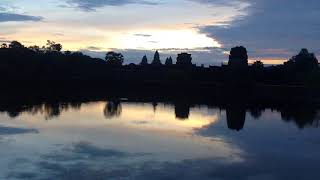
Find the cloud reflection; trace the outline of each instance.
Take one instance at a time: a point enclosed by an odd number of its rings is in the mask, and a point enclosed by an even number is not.
[[[76,179],[157,179],[172,179],[181,178],[181,174],[186,168],[190,171],[183,173],[187,179],[192,179],[197,176],[204,177],[202,173],[211,171],[219,166],[217,165],[226,165],[231,162],[225,158],[229,156],[223,157],[210,158],[201,160],[185,160],[176,162],[162,161],[155,161],[147,157],[153,155],[149,153],[129,153],[122,151],[100,147],[87,142],[81,142],[75,143],[70,147],[67,147],[57,152],[48,153],[47,155],[43,155],[41,159],[34,164],[38,170],[30,172],[26,170],[13,169],[6,178],[26,179],[31,178],[36,180],[41,179],[59,179],[63,180]]]
[[[0,135],[15,135],[19,134],[34,133],[39,133],[39,131],[35,129],[22,128],[14,127],[9,127],[1,126],[0,124]]]

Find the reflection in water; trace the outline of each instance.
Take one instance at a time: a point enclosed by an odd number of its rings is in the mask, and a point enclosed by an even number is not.
[[[14,135],[19,134],[34,133],[39,133],[38,130],[34,129],[21,128],[15,127],[8,127],[0,126],[0,135]]]
[[[260,107],[254,107],[249,109],[249,114],[250,112],[251,116],[255,118],[255,119],[259,119],[261,117],[264,110],[265,109],[261,109]]]
[[[158,104],[157,102],[152,102],[153,109],[154,113],[156,113]]]
[[[33,114],[35,114],[39,113],[44,115],[47,120],[57,117],[59,117],[62,112],[66,112],[70,110],[71,109],[79,110],[81,107],[82,102],[49,102],[37,104],[22,104],[24,103],[19,104],[19,101],[17,104],[9,103],[0,103],[0,112],[7,112],[7,113],[11,118],[15,118],[19,116],[20,116],[21,113],[26,112]]]
[[[193,135],[193,128],[200,128],[217,120],[216,112],[201,112],[201,108],[194,108],[190,110],[188,119],[182,121],[175,118],[174,106],[158,102],[157,111],[153,113],[153,107],[152,103],[121,102],[117,100],[106,101],[82,104],[80,109],[70,109],[63,103],[46,103],[46,105],[37,105],[33,108],[24,108],[16,118],[9,118],[5,114],[0,114],[1,119],[8,119],[5,123],[15,123],[39,129],[39,134],[31,134],[18,136],[11,144],[6,144],[0,151],[0,157],[8,157],[7,161],[1,160],[0,167],[8,167],[10,163],[10,168],[0,168],[0,179],[94,179],[98,179],[102,176],[106,179],[146,179],[149,175],[157,166],[161,168],[164,163],[182,161],[186,159],[210,158],[217,159],[226,159],[224,163],[238,162],[242,160],[239,156],[240,152],[235,145],[233,148],[222,140],[218,142],[213,142],[208,139]],[[60,110],[54,121],[46,121],[42,118],[48,114],[43,111],[44,107],[50,112],[56,112],[56,108]],[[105,117],[117,119],[115,121],[105,121]],[[16,163],[19,159],[24,159],[24,163]]]
[[[120,100],[111,100],[113,101],[108,101],[106,104],[103,112],[105,117],[108,119],[116,117],[119,117],[121,115],[122,109],[121,103]]]
[[[245,122],[246,118],[246,112],[245,108],[244,108],[240,106],[231,106],[226,108],[226,116],[227,120],[228,128],[232,130],[235,130],[239,131],[243,129],[244,127]]]
[[[301,129],[308,126],[319,127],[320,118],[318,112],[318,108],[314,106],[277,106],[273,107],[253,106],[247,106],[243,104],[239,104],[235,105],[231,104],[226,107],[224,106],[214,105],[226,111],[226,119],[229,129],[239,131],[243,129],[246,121],[246,112],[249,112],[254,119],[259,119],[267,108],[280,112],[282,120],[288,122],[292,121]],[[5,112],[12,118],[16,118],[25,112],[33,115],[38,114],[44,115],[44,118],[48,120],[59,117],[63,112],[67,112],[71,110],[79,111],[82,105],[89,103],[87,102],[47,102],[43,103],[30,104],[26,103],[0,103],[0,112]],[[123,110],[120,99],[113,99],[106,102],[103,111],[104,117],[108,119],[119,117]],[[190,109],[195,105],[185,101],[174,101],[174,111],[176,119],[183,120],[188,120],[190,115]],[[154,114],[156,114],[159,103],[155,101],[148,104],[152,105]]]
[[[318,127],[319,123],[318,109],[314,107],[293,107],[281,106],[269,107],[234,104],[223,105],[209,104],[199,106],[194,103],[183,101],[174,101],[170,104],[157,101],[141,102],[122,102],[118,99],[98,102],[51,102],[31,104],[0,103],[1,118],[0,133],[0,156],[2,160],[0,164],[0,179],[102,179],[156,179],[276,179],[318,179],[315,171],[311,172],[308,170],[315,170],[320,160],[319,130],[305,127]],[[244,127],[246,122],[246,130],[239,133],[230,130],[241,131]],[[105,118],[113,118],[117,121],[106,121]],[[286,121],[294,121],[297,126],[291,124]],[[55,121],[44,121],[54,117]],[[298,128],[304,128],[302,134]],[[293,169],[292,173],[288,173],[288,169]],[[296,151],[287,151],[294,148]]]
[[[180,119],[182,120],[187,119],[189,118],[190,110],[190,104],[189,104],[186,102],[177,102],[173,105],[175,105],[175,112],[176,118]]]
[[[307,106],[308,107],[302,106],[298,107],[294,106],[295,107],[287,107],[283,108],[283,111],[281,111],[281,116],[284,121],[294,121],[297,125],[299,128],[303,128],[307,126],[319,127],[319,124],[320,118],[318,115],[317,109],[316,108]]]

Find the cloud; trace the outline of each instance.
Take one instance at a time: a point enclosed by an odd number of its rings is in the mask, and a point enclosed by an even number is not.
[[[134,34],[134,36],[143,37],[151,37],[153,35],[147,34]]]
[[[52,34],[55,36],[65,36],[65,34],[60,32],[57,32]]]
[[[88,142],[79,142],[71,144],[65,147],[64,148],[65,151],[59,152],[55,152],[55,153],[42,156],[42,158],[58,162],[61,161],[65,162],[66,161],[74,161],[75,159],[82,160],[92,159],[111,158],[120,158],[137,157],[149,155],[151,154],[146,153],[131,153],[120,151],[114,149],[110,149],[102,147],[97,146]]]
[[[253,51],[252,56],[259,56],[259,54],[253,53],[257,50],[270,49],[276,49],[272,56],[283,57],[288,58],[288,54],[278,53],[276,52],[280,49],[289,52],[293,55],[301,48],[305,47],[315,51],[320,42],[320,22],[315,19],[320,16],[319,5],[320,7],[320,1],[316,0],[303,1],[299,0],[255,0],[257,1],[247,0],[250,5],[246,10],[247,12],[247,16],[236,18],[225,26],[206,25],[206,26],[199,27],[200,32],[204,33],[211,37],[216,39],[228,48],[238,45],[242,45],[246,46]],[[202,0],[198,2],[210,4],[217,1],[211,0]]]
[[[199,3],[213,5],[211,4],[216,5],[232,5],[242,3],[249,2],[252,0],[188,0],[190,1],[197,2]]]
[[[319,157],[315,156],[308,158],[298,155],[293,152],[289,152],[278,154],[271,150],[266,153],[243,155],[244,161],[230,163],[227,159],[221,158],[213,158],[193,159],[173,162],[159,161],[148,161],[140,159],[136,162],[132,159],[120,158],[115,161],[111,159],[93,159],[87,158],[87,161],[80,161],[75,159],[71,161],[66,160],[61,162],[49,161],[45,159],[35,164],[29,164],[37,167],[38,171],[28,172],[23,172],[24,169],[14,170],[9,174],[8,178],[35,179],[60,179],[64,180],[71,179],[101,179],[102,176],[105,179],[132,179],[147,180],[152,179],[156,180],[171,179],[183,179],[190,180],[197,179],[208,180],[217,179],[232,180],[237,179],[241,180],[256,179],[317,179],[318,176],[317,171]],[[288,169],[292,171],[297,173],[288,173]],[[274,159],[271,162],[270,158]]]
[[[87,47],[88,50],[93,51],[100,51],[103,49],[101,47],[91,46]]]
[[[63,180],[72,179],[102,179],[120,179],[134,175],[134,173],[139,172],[140,167],[134,167],[138,165],[144,166],[143,159],[153,154],[147,153],[132,153],[119,150],[100,147],[87,142],[78,142],[73,144],[64,146],[61,150],[47,153],[40,156],[40,161],[28,161],[30,166],[36,166],[39,171],[17,168],[11,168],[12,171],[7,175],[7,178],[12,179],[59,179]],[[134,161],[138,159],[138,163]]]
[[[147,41],[150,43],[156,44],[160,42],[158,41]]]
[[[123,152],[110,149],[106,149],[104,148],[98,147],[86,142],[80,142],[76,144],[74,144],[72,151],[75,153],[85,155],[86,157],[95,158],[102,158],[115,157],[119,157],[119,158],[128,156],[128,153]]]
[[[75,7],[84,11],[94,11],[98,8],[100,8],[106,6],[120,6],[130,4],[139,4],[150,5],[154,5],[158,4],[157,2],[153,2],[145,0],[66,0],[67,4],[72,7]]]
[[[34,16],[19,14],[12,13],[0,12],[0,24],[1,22],[18,21],[40,21],[44,18],[39,16]]]
[[[39,133],[39,131],[35,129],[18,128],[14,127],[8,127],[0,126],[0,135],[14,135],[18,134],[33,133]]]
[[[0,36],[0,41],[1,45],[3,43],[10,43],[13,42],[5,38],[1,37]]]

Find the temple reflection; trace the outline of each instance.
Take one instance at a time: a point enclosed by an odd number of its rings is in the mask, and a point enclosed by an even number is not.
[[[190,104],[189,104],[185,102],[175,102],[174,107],[175,105],[175,115],[177,119],[179,119],[184,120],[189,118],[190,112]]]
[[[229,129],[239,131],[243,129],[244,127],[245,122],[246,118],[246,109],[240,106],[231,106],[226,108],[226,116],[228,127]]]

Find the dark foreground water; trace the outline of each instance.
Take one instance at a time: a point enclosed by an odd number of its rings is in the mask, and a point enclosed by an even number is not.
[[[264,179],[268,180],[277,179],[308,179],[313,180],[320,179],[320,132],[319,125],[320,115],[317,109],[309,108],[257,109],[247,109],[240,106],[229,106],[225,108],[211,107],[204,105],[190,106],[186,104],[142,103],[123,101],[102,102],[46,104],[22,106],[2,106],[0,117],[0,179],[100,179],[216,179],[245,180]]]

